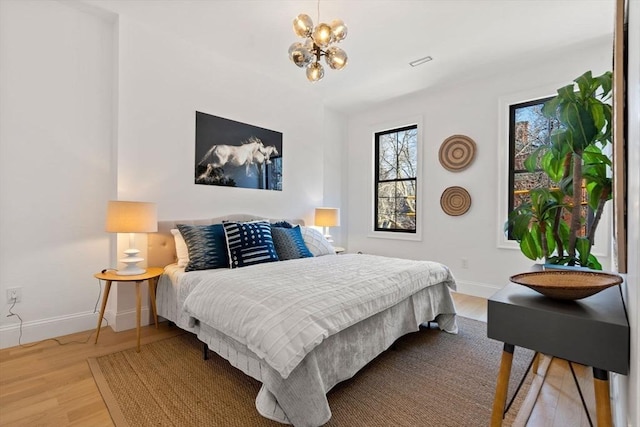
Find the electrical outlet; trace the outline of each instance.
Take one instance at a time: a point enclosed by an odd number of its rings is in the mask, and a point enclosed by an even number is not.
[[[466,269],[468,269],[468,259],[466,258],[461,258],[461,268]]]
[[[18,287],[14,288],[9,288],[6,290],[6,294],[7,304],[13,304],[14,302],[17,303],[21,302],[22,293],[22,289],[21,287]]]

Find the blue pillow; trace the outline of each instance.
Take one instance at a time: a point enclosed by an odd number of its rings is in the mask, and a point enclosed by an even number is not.
[[[224,230],[222,224],[205,225],[193,225],[177,224],[177,227],[182,235],[186,243],[189,255],[189,261],[184,271],[204,270],[229,267],[228,252],[226,246],[226,242]]]
[[[286,221],[277,221],[279,222],[272,223],[271,226],[274,227],[289,228],[293,228],[293,225]]]
[[[268,262],[279,261],[272,237],[270,225],[268,221],[242,222],[225,222],[223,225],[227,243],[230,268],[238,268]]]
[[[305,243],[299,225],[292,228],[287,228],[276,226],[272,226],[271,231],[277,255],[280,261],[308,257],[313,257],[313,254],[310,252]]]

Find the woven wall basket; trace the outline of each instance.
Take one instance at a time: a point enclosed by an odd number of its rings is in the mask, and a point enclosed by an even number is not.
[[[472,163],[475,157],[476,149],[476,143],[469,137],[462,135],[453,135],[446,139],[442,144],[439,150],[439,160],[442,166],[446,169],[453,172],[459,172],[469,167]]]
[[[441,196],[440,203],[444,212],[451,216],[458,216],[462,215],[468,211],[471,205],[471,198],[468,192],[463,187],[456,186],[446,188]]]

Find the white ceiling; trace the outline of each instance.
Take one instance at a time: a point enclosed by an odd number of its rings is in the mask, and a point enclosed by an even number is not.
[[[203,46],[236,63],[244,63],[292,87],[305,89],[321,97],[328,105],[345,112],[353,112],[378,102],[447,82],[468,78],[471,73],[483,72],[530,58],[540,53],[613,34],[614,0],[320,0],[320,21],[327,22],[340,17],[348,27],[350,33],[340,46],[349,54],[349,66],[338,72],[325,67],[325,78],[314,84],[307,82],[304,71],[289,61],[287,51],[291,43],[298,40],[292,30],[292,20],[298,13],[307,13],[317,24],[317,1],[295,0],[85,0],[90,4],[123,14]],[[428,55],[433,56],[433,61],[414,68],[408,62]]]

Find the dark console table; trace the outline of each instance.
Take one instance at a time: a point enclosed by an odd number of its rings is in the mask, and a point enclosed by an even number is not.
[[[593,296],[578,301],[561,301],[548,298],[524,286],[510,283],[488,299],[488,337],[504,343],[500,369],[497,382],[492,414],[491,426],[501,426],[505,407],[514,347],[519,346],[545,354],[593,367],[594,385],[598,426],[612,426],[608,375],[609,371],[627,375],[629,368],[629,326],[619,286],[610,287]]]

